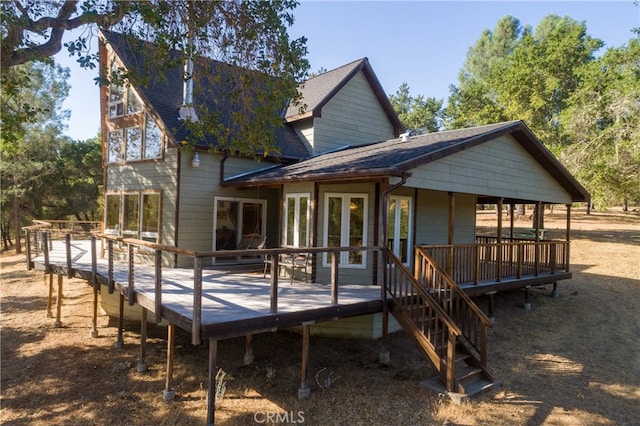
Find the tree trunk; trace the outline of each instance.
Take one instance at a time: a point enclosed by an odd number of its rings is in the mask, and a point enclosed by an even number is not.
[[[628,210],[628,199],[626,196],[623,200],[623,211],[627,212]]]
[[[21,238],[20,213],[19,199],[17,193],[17,186],[14,185],[14,199],[13,197],[14,220],[15,242],[16,254],[22,254]]]

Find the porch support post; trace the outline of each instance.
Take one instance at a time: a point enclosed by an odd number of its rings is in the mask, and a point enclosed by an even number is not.
[[[510,240],[513,240],[514,236],[514,227],[515,209],[515,205],[516,204],[512,203],[510,205]]]
[[[497,292],[494,291],[487,293],[488,299],[488,316],[492,323],[496,322],[495,321],[495,314],[494,316],[495,308],[495,299],[494,297],[496,293]]]
[[[498,215],[497,220],[497,235],[496,242],[497,240],[496,265],[496,281],[500,282],[502,274],[502,230],[502,219],[503,199],[498,197],[496,207]]]
[[[301,384],[298,390],[298,399],[302,400],[307,398],[310,396],[311,390],[309,386],[308,371],[309,354],[310,328],[310,323],[302,323],[303,335],[302,355],[301,372]]]
[[[338,288],[339,264],[340,252],[336,251],[331,251],[331,274],[330,283],[331,291],[330,289],[331,295],[331,304],[334,305],[338,304]]]
[[[455,199],[455,193],[449,191],[448,195],[449,199],[448,220],[448,246],[449,244],[447,267],[447,273],[452,277],[454,269],[453,260],[454,229]]]
[[[115,348],[123,348],[124,346],[123,338],[124,318],[124,295],[119,291],[119,311],[118,324],[117,339],[114,345]]]
[[[542,218],[542,209],[543,207],[542,202],[538,201],[536,205],[535,214],[535,224],[536,222],[535,231],[535,255],[534,266],[535,270],[534,272],[535,276],[539,276],[540,252],[540,225]]]
[[[51,273],[47,273],[46,270],[44,274],[45,280],[45,284],[47,281],[47,275],[48,277],[48,294],[47,313],[47,317],[49,318],[53,318],[52,308],[53,294],[54,289],[53,282],[53,274]]]
[[[248,334],[246,337],[246,341],[244,359],[244,365],[250,365],[254,360],[255,359],[252,345],[253,335],[254,334]]]
[[[525,294],[524,295],[524,301],[523,306],[525,310],[531,310],[532,305],[529,297],[530,287],[531,286],[527,285],[524,290]]]
[[[209,354],[208,377],[208,382],[209,382],[207,394],[207,426],[213,426],[215,423],[215,413],[216,397],[217,389],[216,382],[217,344],[218,340],[211,338],[209,340]]]
[[[175,347],[175,325],[169,322],[167,329],[167,358],[166,373],[165,388],[163,392],[163,400],[167,402],[172,401],[175,397],[175,390],[172,389],[171,386],[173,371],[173,366]]]
[[[389,199],[389,191],[385,190],[383,193],[381,208],[379,211],[382,217],[382,242],[379,246],[383,247],[380,252],[381,253],[383,266],[382,268],[383,274],[381,292],[381,298],[383,303],[382,332],[381,345],[379,351],[379,359],[382,364],[387,365],[390,363],[390,355],[388,347],[388,337],[389,311],[387,301],[387,294],[390,265],[388,253],[388,221]],[[390,187],[388,179],[386,183],[388,189]]]
[[[147,324],[148,310],[143,307],[141,309],[141,322],[140,345],[140,357],[139,361],[137,365],[137,371],[140,373],[147,371],[146,357],[147,329]]]
[[[61,318],[62,295],[63,293],[63,274],[57,274],[57,279],[58,287],[57,291],[56,310],[56,316],[55,327],[58,328],[62,327]]]
[[[95,235],[91,235],[91,239],[92,273],[91,278],[93,290],[93,304],[92,323],[92,327],[90,335],[93,339],[98,337],[97,321],[98,309],[98,296],[99,284],[97,278],[97,256],[96,239]],[[71,271],[71,264],[69,260],[69,271]]]
[[[570,271],[570,245],[571,237],[570,239],[571,223],[571,204],[567,204],[566,207],[567,211],[566,224],[566,242],[567,242],[564,259],[565,269],[566,273]]]

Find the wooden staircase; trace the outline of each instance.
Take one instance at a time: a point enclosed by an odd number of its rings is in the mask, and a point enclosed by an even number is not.
[[[389,301],[390,311],[403,328],[416,339],[438,373],[436,377],[421,383],[425,386],[440,393],[446,393],[455,401],[461,401],[500,386],[487,369],[487,343],[488,329],[492,324],[490,320],[432,259],[423,250],[416,248],[416,275],[412,275],[394,254],[387,250],[386,254],[387,262],[385,286]]]

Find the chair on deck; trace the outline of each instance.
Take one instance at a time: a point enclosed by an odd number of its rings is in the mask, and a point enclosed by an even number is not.
[[[267,237],[256,233],[249,234],[243,235],[241,240],[236,246],[236,250],[260,250],[264,248],[266,244]]]
[[[296,270],[303,271],[305,283],[308,281],[308,277],[307,272],[310,265],[311,257],[311,253],[285,253],[279,254],[278,261],[278,267],[286,267],[291,269],[291,279],[290,283],[292,286]],[[267,271],[271,266],[271,255],[265,256],[263,278],[266,278]],[[286,248],[293,248],[291,247],[283,247]]]

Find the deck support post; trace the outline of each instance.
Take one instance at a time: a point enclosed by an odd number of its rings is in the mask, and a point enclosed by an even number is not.
[[[97,261],[96,238],[93,234],[91,237],[91,267],[92,269],[91,282],[93,289],[93,301],[92,324],[92,328],[90,334],[91,338],[97,338],[98,336],[97,320],[98,310],[98,294],[99,286],[97,278]],[[69,267],[69,271],[71,271],[71,264],[70,260],[68,261]],[[68,233],[67,236],[71,236]]]
[[[175,390],[171,388],[171,385],[173,373],[173,366],[175,347],[175,324],[169,323],[167,327],[167,358],[166,373],[165,388],[163,392],[163,399],[165,402],[172,401],[175,397]]]
[[[389,309],[387,301],[387,291],[389,283],[388,273],[389,269],[389,262],[387,250],[382,248],[381,253],[383,265],[383,271],[381,293],[381,298],[383,303],[382,330],[381,346],[379,352],[379,361],[384,365],[390,365],[390,352],[388,348],[389,316]],[[415,264],[416,276],[418,276],[418,271],[419,265],[418,258],[418,253],[416,250],[414,254],[415,258]]]
[[[523,306],[525,310],[531,310],[532,305],[530,300],[529,295],[530,286],[526,286],[524,289],[525,294],[524,295],[524,301]]]
[[[567,212],[566,221],[566,242],[567,242],[564,259],[564,268],[566,272],[570,272],[570,240],[571,240],[570,236],[571,228],[571,209],[572,205],[567,203],[566,208]]]
[[[147,343],[147,326],[148,310],[143,307],[141,309],[141,322],[140,345],[140,357],[139,361],[137,365],[137,371],[140,373],[147,371],[146,357],[147,349],[146,345]]]
[[[487,292],[488,300],[488,316],[492,323],[495,323],[495,314],[494,316],[495,308],[495,299],[494,297],[496,293],[497,292],[493,291],[488,293]]]
[[[57,278],[58,287],[57,291],[56,312],[56,316],[55,327],[58,328],[62,327],[61,318],[62,297],[63,291],[63,274],[57,274],[58,280]]]
[[[338,282],[339,268],[338,263],[339,265],[340,254],[336,251],[331,251],[331,284],[330,282],[331,289],[331,304],[334,305],[338,304]]]
[[[255,358],[254,355],[252,344],[253,336],[253,334],[248,334],[246,337],[246,344],[244,358],[244,365],[248,365],[252,364]]]
[[[121,293],[119,293],[119,310],[117,338],[114,347],[120,349],[124,347],[123,337],[124,319],[124,295]]]
[[[558,298],[559,296],[559,292],[557,288],[558,284],[559,283],[555,282],[553,284],[553,288],[551,293],[551,297],[554,298]]]
[[[298,390],[298,399],[302,400],[307,398],[310,396],[311,390],[309,386],[308,371],[309,352],[310,340],[310,323],[302,323],[303,339],[302,352],[301,375],[301,382],[300,387]]]
[[[498,216],[497,217],[497,242],[496,265],[496,281],[501,282],[502,272],[503,255],[502,250],[502,227],[503,225],[502,220],[503,198],[498,198],[496,207]]]
[[[47,318],[53,318],[52,306],[53,300],[53,293],[54,289],[53,282],[53,275],[54,274],[45,272],[44,275],[45,281],[45,285],[47,282],[47,275],[48,277],[48,293],[47,314]]]
[[[208,382],[209,382],[207,394],[207,426],[213,426],[215,423],[215,411],[217,387],[216,381],[217,345],[218,340],[210,338],[209,341],[209,354],[208,377]]]
[[[276,313],[278,304],[278,276],[279,274],[278,255],[271,255],[271,263],[270,292],[270,313]]]
[[[67,233],[65,236],[66,258],[67,271],[67,275],[68,279],[73,277],[72,263],[71,242],[71,234]]]

